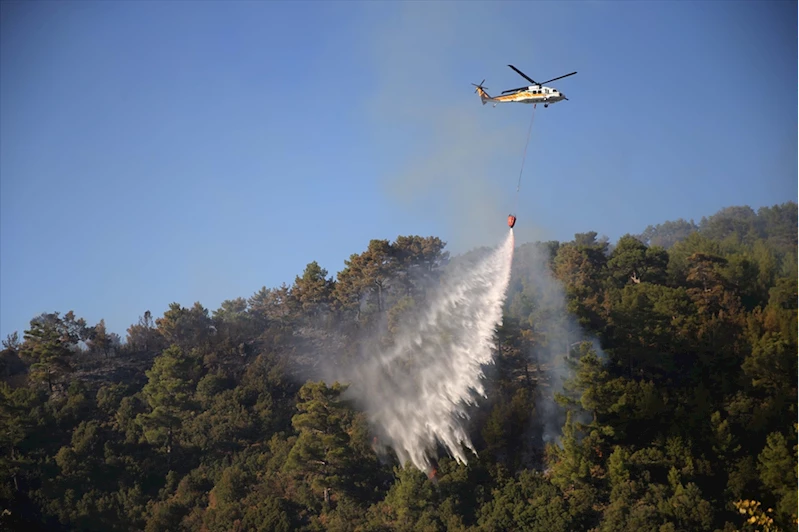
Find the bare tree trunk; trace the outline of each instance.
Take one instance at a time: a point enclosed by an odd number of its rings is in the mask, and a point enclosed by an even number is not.
[[[167,451],[167,470],[171,470],[172,449],[172,445],[173,433],[171,425],[168,430]]]
[[[528,389],[532,389],[531,378],[530,379],[529,367],[529,363],[527,359],[525,358],[524,370],[525,378]]]
[[[14,482],[15,492],[19,492],[17,473],[15,472],[12,476]],[[12,462],[16,460],[15,455],[15,450],[12,446],[11,452],[11,456]]]

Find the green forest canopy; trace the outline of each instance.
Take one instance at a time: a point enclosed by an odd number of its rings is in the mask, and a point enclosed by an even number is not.
[[[575,235],[574,241],[525,244],[517,249],[488,395],[474,415],[470,433],[479,454],[465,466],[443,456],[432,478],[376,453],[364,414],[341,397],[347,384],[302,380],[303,368],[311,367],[335,338],[345,353],[356,354],[365,332],[396,319],[409,305],[420,304],[450,258],[440,238],[411,236],[372,241],[333,278],[314,261],[293,282],[225,302],[212,314],[199,303],[188,309],[174,302],[159,318],[147,312],[127,330],[125,343],[100,322],[92,327],[72,312],[35,316],[20,340],[16,333],[5,339],[0,357],[0,413],[4,430],[0,432],[0,525],[15,530],[547,530],[790,530],[797,526],[797,205],[792,202],[767,208],[729,207],[697,223],[680,220],[649,227],[640,235],[625,235],[612,245],[591,232]],[[528,256],[544,252],[552,275],[563,284],[568,312],[583,328],[585,342],[574,344],[567,353],[572,372],[562,384],[539,363],[548,339],[539,325],[545,318]],[[546,444],[540,437],[546,389],[556,389],[563,420],[559,441]],[[390,342],[394,329],[388,326],[381,341]]]

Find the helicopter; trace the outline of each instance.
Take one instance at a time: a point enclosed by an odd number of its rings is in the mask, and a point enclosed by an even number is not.
[[[545,84],[576,74],[576,71],[571,73],[554,78],[541,83],[537,82],[512,65],[506,65],[508,66],[533,84],[532,85],[503,91],[500,96],[493,97],[488,94],[483,86],[485,79],[479,84],[472,83],[476,88],[475,90],[480,96],[483,106],[488,102],[492,102],[494,107],[499,103],[520,103],[531,104],[544,103],[544,107],[568,99],[564,94],[553,88],[544,86]]]

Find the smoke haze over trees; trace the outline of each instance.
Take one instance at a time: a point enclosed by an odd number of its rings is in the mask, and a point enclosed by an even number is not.
[[[516,247],[501,324],[496,330],[494,363],[485,367],[485,397],[469,409],[468,435],[478,454],[463,448],[469,463],[454,461],[441,445],[430,472],[399,464],[350,393],[351,383],[321,380],[333,370],[389,350],[406,316],[424,305],[449,270],[467,266],[485,255],[483,248],[452,258],[439,237],[401,236],[394,240],[371,240],[333,276],[313,261],[292,282],[225,301],[217,310],[174,303],[160,315],[145,309],[123,338],[70,312],[55,311],[32,317],[29,328],[5,339],[0,354],[0,526],[15,530],[475,530],[791,530],[797,523],[797,205],[792,202],[755,211],[745,206],[729,207],[699,221],[672,220],[609,243],[593,232],[577,234],[571,242],[527,243]]]

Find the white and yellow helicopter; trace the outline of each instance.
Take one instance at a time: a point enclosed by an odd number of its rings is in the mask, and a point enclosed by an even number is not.
[[[483,106],[488,102],[492,102],[495,108],[498,103],[519,103],[532,104],[543,103],[544,107],[567,99],[564,94],[553,88],[544,86],[544,84],[554,81],[576,74],[576,71],[568,74],[551,79],[541,83],[537,82],[512,65],[507,65],[513,70],[532,83],[532,85],[503,91],[501,96],[494,97],[490,96],[482,85],[485,80],[479,84],[473,84],[476,88],[475,92],[479,93]]]

